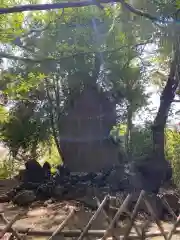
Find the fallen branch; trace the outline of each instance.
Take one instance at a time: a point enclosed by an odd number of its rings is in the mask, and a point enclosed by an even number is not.
[[[72,209],[71,210],[67,217],[66,216],[66,220],[65,218],[64,220],[57,228],[53,233],[49,239],[47,240],[52,240],[54,236],[56,236],[65,226],[69,220],[74,214],[75,213],[75,209],[74,208]]]

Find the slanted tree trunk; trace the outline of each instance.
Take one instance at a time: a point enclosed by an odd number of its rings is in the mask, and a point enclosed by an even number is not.
[[[166,85],[162,92],[160,100],[160,105],[152,127],[153,139],[153,148],[154,152],[158,158],[159,159],[164,159],[165,138],[165,133],[164,133],[167,120],[169,111],[172,103],[175,96],[176,91],[179,84],[180,70],[180,65],[179,67],[180,61],[180,51],[179,36],[176,44],[174,53],[174,57],[171,63],[170,70],[170,71]]]
[[[160,104],[154,123],[152,127],[153,139],[153,149],[155,154],[161,158],[161,156],[164,160],[165,140],[165,133],[164,133],[167,120],[170,108],[175,96],[176,92],[177,89],[180,83],[180,33],[178,21],[180,19],[179,16],[180,11],[178,9],[174,16],[174,30],[172,36],[173,51],[174,55],[170,66],[170,72],[165,87],[162,92],[160,100]],[[174,41],[173,43],[173,39],[175,39]]]

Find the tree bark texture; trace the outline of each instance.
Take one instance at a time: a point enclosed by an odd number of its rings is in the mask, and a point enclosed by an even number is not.
[[[165,134],[164,132],[170,108],[175,96],[177,88],[179,84],[180,76],[180,65],[179,67],[180,61],[180,38],[178,33],[176,30],[176,34],[175,38],[176,38],[174,46],[174,54],[170,67],[170,72],[165,86],[161,94],[160,101],[160,105],[152,127],[153,143],[153,151],[157,157],[158,155],[160,159],[164,159],[165,138]]]

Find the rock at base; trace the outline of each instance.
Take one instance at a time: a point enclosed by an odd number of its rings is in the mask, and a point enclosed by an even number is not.
[[[12,201],[13,201],[13,203],[23,206],[28,205],[37,199],[36,198],[36,197],[33,191],[28,190],[24,190],[22,191],[21,191],[14,197]]]

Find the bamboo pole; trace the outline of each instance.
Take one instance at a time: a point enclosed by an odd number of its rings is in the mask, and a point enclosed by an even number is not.
[[[148,210],[155,221],[161,233],[165,240],[167,240],[167,236],[166,235],[163,227],[160,221],[157,217],[151,205],[147,199],[145,195],[143,196],[144,200],[144,201],[146,205]]]
[[[15,231],[11,226],[12,234],[16,239],[21,240],[22,240],[22,239],[17,232],[18,231]],[[3,213],[1,213],[0,216],[5,224],[9,224],[9,222],[5,217]]]
[[[69,220],[74,214],[75,213],[75,209],[73,209],[75,208],[71,209],[68,215],[64,220],[56,229],[48,240],[52,240],[54,236],[56,236],[65,226]]]
[[[111,221],[110,217],[109,217],[104,209],[102,209],[102,213],[103,213],[108,224],[112,223],[111,222]],[[100,202],[98,198],[96,196],[95,199],[97,203],[98,207],[100,207]],[[117,240],[116,236],[113,234],[112,233],[112,238],[113,240]]]
[[[172,237],[176,229],[179,224],[180,220],[180,216],[178,216],[177,221],[176,221],[168,235],[167,240],[170,240]]]
[[[133,226],[138,236],[141,237],[141,233],[139,229],[136,225],[137,224],[133,223]],[[130,219],[131,218],[131,214],[126,208],[126,213],[128,218]],[[110,205],[110,211],[111,209],[114,210],[118,211],[118,208],[114,207],[111,207]]]
[[[29,228],[23,228],[17,227],[13,229],[18,232],[20,234],[27,234],[28,236],[45,237],[50,237],[53,233],[53,231],[49,230],[32,230],[34,229],[29,230]],[[57,236],[63,236],[66,238],[71,238],[80,236],[81,230],[63,230],[56,235]],[[93,240],[95,237],[99,238],[103,237],[106,232],[105,230],[90,230],[85,234],[93,237]],[[159,231],[154,231],[156,232],[146,234],[146,238],[148,238],[162,236],[162,233]],[[135,233],[134,235],[133,233],[129,235],[129,239],[133,239],[131,240],[137,239],[139,240],[139,238]],[[176,230],[172,233],[175,234],[180,234],[180,228],[176,228]],[[168,230],[164,230],[164,233],[167,234],[170,232]],[[0,227],[0,231],[2,231],[4,229],[1,225]],[[12,229],[10,229],[6,232],[12,232]],[[124,236],[122,236],[120,234],[119,239],[120,239]]]
[[[77,221],[73,222],[74,227],[79,229],[81,232],[82,234],[83,228],[76,225],[79,225],[75,222]],[[89,235],[86,235],[86,239],[88,240],[92,240],[91,239]],[[74,220],[78,219],[77,215],[74,215]],[[74,240],[77,238],[71,238]]]
[[[141,228],[141,235],[142,233],[141,240],[147,239],[146,238],[146,229],[147,229],[150,222],[150,219],[148,219],[148,221],[147,219]]]
[[[26,234],[26,232],[28,236],[45,237],[50,237],[53,233],[53,231],[51,230],[35,230],[27,228],[19,227],[13,229],[17,231],[17,232],[21,234]],[[78,229],[73,229],[75,230],[63,230],[60,232],[58,232],[56,236],[62,236],[66,238],[79,237],[82,231]],[[102,237],[105,232],[105,230],[90,230],[85,234],[87,235],[95,237]],[[0,232],[4,229],[1,225],[0,227]],[[10,228],[8,232],[12,232],[12,230]]]
[[[162,197],[161,200],[163,204],[167,209],[171,215],[172,215],[174,219],[177,219],[177,216],[176,215],[170,206],[165,197]]]
[[[142,199],[145,193],[143,189],[140,193],[140,194],[136,203],[133,211],[131,216],[129,224],[127,226],[124,236],[124,240],[127,240],[128,237],[132,228],[136,217],[138,213],[138,209],[140,204],[142,201]],[[141,235],[138,230],[137,233],[140,239],[141,239],[142,236]]]
[[[114,225],[117,221],[124,210],[125,209],[127,209],[127,207],[132,197],[132,194],[128,194],[128,195],[124,201],[115,215],[109,226],[105,232],[105,233],[102,238],[101,240],[103,240],[107,239],[107,238],[110,234],[112,231],[114,227]]]
[[[94,220],[97,218],[101,211],[104,206],[109,198],[109,196],[107,195],[102,202],[97,210],[90,219],[88,223],[83,230],[83,231],[80,235],[78,239],[78,240],[82,240],[86,234],[87,232],[90,228]]]
[[[0,240],[5,234],[5,233],[9,231],[10,230],[12,226],[22,214],[23,213],[19,213],[17,214],[16,214],[14,218],[10,221],[0,233]]]

